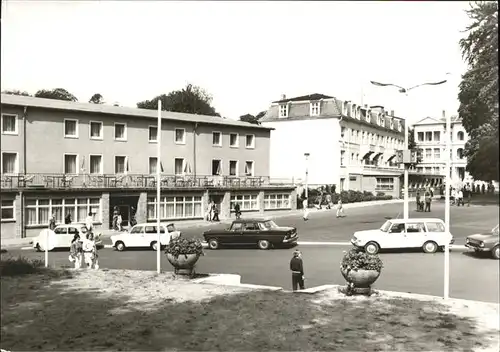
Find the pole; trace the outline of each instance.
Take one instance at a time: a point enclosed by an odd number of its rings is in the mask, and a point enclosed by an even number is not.
[[[451,167],[451,133],[450,135],[451,127],[451,114],[446,117],[446,135],[447,147],[446,168],[445,201],[445,233],[450,233],[450,193],[451,179],[450,175]],[[444,299],[449,299],[449,279],[450,263],[449,254],[450,249],[449,244],[449,240],[445,241],[444,270]],[[442,115],[446,115],[444,110]]]
[[[49,238],[50,232],[49,234],[49,229],[46,229],[45,231],[46,235],[45,246],[45,266],[47,269],[48,265],[48,252],[49,242]]]
[[[408,220],[409,216],[409,166],[408,164],[404,164],[404,191],[405,189],[404,196],[404,220]],[[409,132],[408,119],[405,119],[405,136],[404,140],[405,150],[408,150],[409,134]]]
[[[156,203],[157,227],[157,273],[160,274],[161,270],[161,247],[160,224],[160,194],[161,186],[160,188],[161,182],[161,100],[158,100],[158,110],[157,133],[157,183],[156,181],[157,189]]]
[[[308,161],[309,153],[305,153],[306,164],[305,175],[305,202],[306,208],[304,209],[305,211],[308,207]]]

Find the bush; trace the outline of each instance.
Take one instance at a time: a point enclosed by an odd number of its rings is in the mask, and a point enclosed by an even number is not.
[[[341,270],[351,270],[355,271],[360,270],[375,270],[380,272],[383,267],[383,263],[377,254],[372,255],[365,252],[361,249],[353,248],[347,252],[342,259],[340,267],[341,267]]]
[[[12,257],[6,258],[7,259],[2,258],[0,262],[0,276],[18,276],[22,275],[33,274],[37,272],[44,267],[44,263],[42,260],[34,259],[30,259],[20,256],[16,258]]]
[[[393,199],[393,197],[382,192],[377,192],[376,196],[371,192],[365,191],[363,192],[351,190],[347,191],[342,191],[339,193],[323,193],[323,197],[318,189],[309,189],[308,192],[309,201],[308,202],[309,207],[312,207],[316,204],[327,205],[327,195],[329,195],[332,201],[332,203],[337,204],[340,198],[344,204],[351,203],[371,201],[378,200],[389,200]],[[302,202],[304,198],[305,190],[302,196],[297,195],[297,208],[302,210]],[[332,185],[329,190],[334,190],[336,185]],[[327,189],[329,187],[323,187]]]
[[[186,239],[181,237],[181,238],[174,239],[170,241],[165,250],[165,254],[170,254],[176,258],[182,254],[191,254],[204,255],[203,248],[201,241],[197,239]]]

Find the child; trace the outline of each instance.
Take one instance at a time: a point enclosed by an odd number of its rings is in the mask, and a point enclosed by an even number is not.
[[[82,260],[82,246],[80,240],[80,236],[77,234],[75,234],[70,247],[70,253],[69,258],[70,262],[74,263],[74,269],[80,269]]]
[[[338,203],[336,216],[337,218],[341,217],[345,217],[345,216],[342,203],[341,199],[339,199]]]

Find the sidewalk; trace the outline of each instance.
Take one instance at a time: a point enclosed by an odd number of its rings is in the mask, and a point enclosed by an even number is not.
[[[215,226],[219,224],[230,224],[235,219],[233,218],[221,220],[220,222],[208,222],[205,220],[188,220],[170,221],[175,224],[177,229],[182,230],[188,228],[195,228],[211,226]],[[393,200],[371,201],[367,202],[351,203],[344,204],[344,209],[349,209],[373,206],[378,205],[394,204],[403,203],[403,199],[391,199]],[[29,242],[32,240],[32,237],[24,238],[1,239],[1,248],[13,248],[30,246]],[[257,217],[279,218],[300,215],[304,212],[301,208],[296,210],[284,211],[271,211],[267,212],[262,215],[254,215]],[[109,237],[117,232],[113,230],[101,230],[102,237]],[[336,206],[332,209],[328,210],[324,208],[320,210],[315,208],[310,208],[311,213],[331,211],[332,212],[336,211]],[[410,202],[414,202],[415,198],[410,198]]]

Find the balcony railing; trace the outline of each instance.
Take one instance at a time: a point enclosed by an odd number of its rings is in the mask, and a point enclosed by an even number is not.
[[[114,174],[110,175],[84,174],[73,175],[67,174],[17,174],[13,175],[1,174],[1,187],[3,190],[8,189],[12,190],[17,189],[110,189],[122,188],[135,189],[156,189],[156,176],[148,174]],[[269,176],[245,176],[239,177],[235,176],[175,175],[161,175],[161,189],[176,188],[255,188],[271,186]]]

